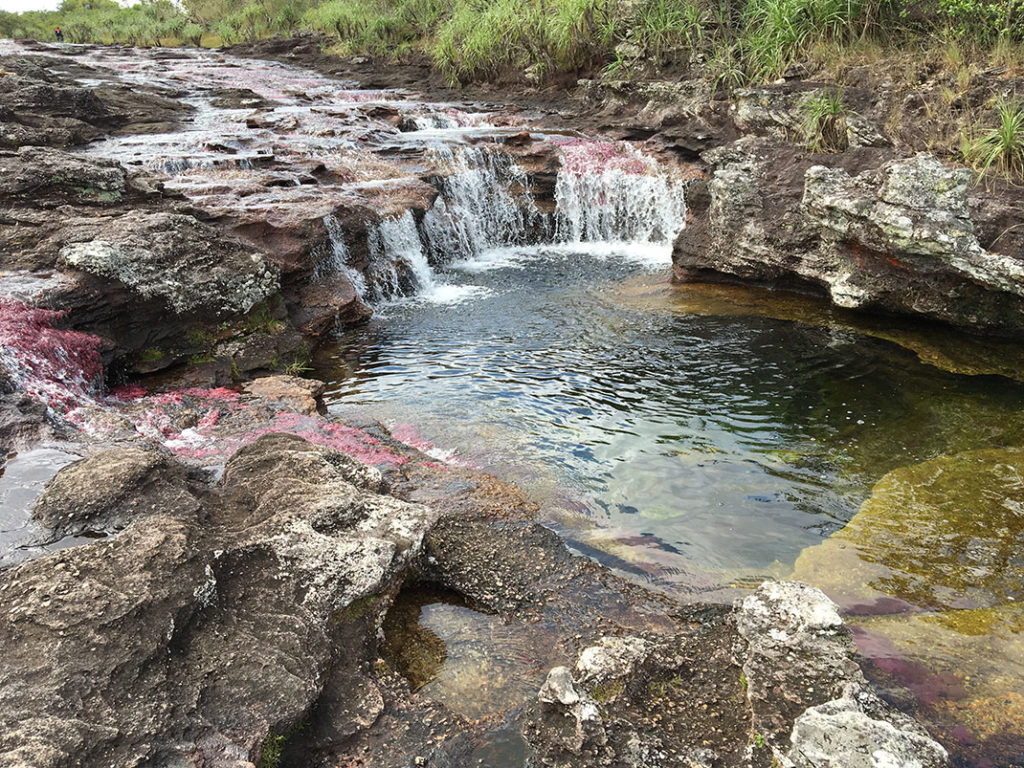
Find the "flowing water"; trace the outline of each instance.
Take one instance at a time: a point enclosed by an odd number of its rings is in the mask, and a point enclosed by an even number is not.
[[[523,487],[542,505],[545,522],[563,533],[572,546],[645,583],[689,599],[730,599],[767,577],[789,577],[799,557],[835,540],[887,474],[943,455],[1024,446],[1024,387],[1008,377],[953,375],[923,362],[913,353],[811,302],[734,289],[667,286],[663,249],[633,245],[505,249],[441,270],[436,279],[465,288],[458,303],[421,298],[388,304],[368,325],[347,332],[320,358],[318,374],[331,382],[327,396],[331,412],[375,416],[392,426],[396,435],[443,458],[488,470]],[[877,595],[844,601],[841,586],[864,585],[880,576],[863,568],[880,557],[876,551],[844,560],[827,550],[824,570],[802,565],[795,575],[822,586],[854,613],[860,640],[886,677],[917,692],[948,743],[969,731],[963,765],[1013,765],[1024,749],[1019,737],[996,745],[1023,722],[1011,714],[979,726],[964,713],[1000,711],[1024,694],[1018,612],[999,619],[981,639],[1004,643],[983,657],[921,618],[947,610],[1010,605],[1023,598],[1020,555],[1010,557],[1011,575],[991,588],[1000,594],[982,600],[947,575],[962,558],[934,557],[915,540],[922,536],[947,537],[948,509],[927,512],[887,535],[890,559],[923,562],[912,583],[946,585],[942,604],[916,599],[922,590],[879,587]],[[963,541],[962,549],[1020,550],[1019,505],[994,523],[995,532]],[[976,495],[997,493],[999,508],[1024,502],[1021,483],[1006,482],[951,501],[972,510]],[[929,693],[945,675],[978,680],[989,670],[983,688]],[[991,557],[977,555],[972,577],[981,581],[1001,570]],[[908,327],[905,336],[920,345],[928,332]],[[948,351],[973,341],[935,338]],[[933,632],[908,635],[908,621]]]

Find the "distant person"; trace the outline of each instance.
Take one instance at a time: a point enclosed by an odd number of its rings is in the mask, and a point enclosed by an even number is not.
[[[55,30],[55,35],[57,43],[64,43],[64,36],[62,31],[58,26]]]

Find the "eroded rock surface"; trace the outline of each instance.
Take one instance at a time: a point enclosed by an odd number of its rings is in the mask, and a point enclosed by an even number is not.
[[[5,727],[0,739],[0,763],[39,766],[159,763],[243,766],[255,761],[265,738],[292,730],[317,699],[335,663],[345,663],[345,648],[334,645],[347,608],[359,600],[393,592],[432,518],[430,509],[378,494],[380,474],[338,453],[290,436],[270,435],[243,449],[228,463],[221,484],[191,481],[181,473],[165,480],[177,488],[176,504],[145,480],[156,467],[135,448],[116,449],[92,460],[112,466],[139,510],[117,536],[25,563],[0,575],[5,617],[2,630],[6,659],[0,674],[0,708]],[[56,513],[71,496],[89,496],[88,518],[120,513],[121,493],[104,508],[101,497],[78,481],[90,468],[88,461],[73,465],[50,485],[41,508]]]
[[[745,138],[727,147],[709,152],[705,158],[711,167],[707,209],[677,239],[674,255],[675,276],[682,281],[729,279],[824,293],[838,306],[881,312],[921,316],[968,328],[1010,334],[1024,327],[1024,263],[1017,254],[988,251],[980,244],[970,206],[968,170],[951,170],[929,155],[893,161],[887,150],[866,148],[837,155],[808,155],[765,139]]]

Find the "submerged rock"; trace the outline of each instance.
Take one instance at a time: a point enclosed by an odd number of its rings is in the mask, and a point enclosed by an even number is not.
[[[990,606],[1024,598],[1021,546],[1024,542],[1024,450],[990,449],[945,456],[890,472],[875,485],[871,496],[846,526],[825,541],[804,551],[797,560],[793,577],[817,585],[857,612],[885,612],[909,605],[933,609]]]

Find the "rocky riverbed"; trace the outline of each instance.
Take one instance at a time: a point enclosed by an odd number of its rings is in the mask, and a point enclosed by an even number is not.
[[[418,92],[409,77],[357,82],[351,68],[327,73],[216,52],[145,51],[0,42],[0,471],[25,483],[5,500],[0,555],[3,662],[0,666],[0,765],[155,765],[936,766],[949,764],[948,751],[861,672],[851,632],[826,594],[798,582],[768,582],[733,605],[687,605],[635,585],[566,547],[522,492],[485,473],[434,458],[396,439],[379,424],[326,415],[320,382],[298,377],[335,328],[365,320],[376,307],[415,293],[455,301],[466,290],[438,271],[441,264],[516,245],[544,243],[553,248],[618,240],[671,247],[678,279],[735,279],[824,293],[843,307],[911,315],[1008,336],[1020,329],[1021,265],[1012,239],[994,231],[1014,209],[969,187],[965,175],[925,156],[900,156],[866,119],[850,128],[863,150],[814,158],[784,147],[785,107],[764,107],[768,95],[751,92],[728,126],[713,104],[668,118],[658,103],[683,104],[679,93],[610,98],[585,85],[571,115],[538,100],[521,106]],[[409,668],[441,664],[444,644],[388,611],[422,589],[440,591],[515,647],[511,671],[529,684],[475,712],[427,694]],[[322,55],[293,45],[262,52],[327,67]],[[680,118],[714,126],[699,158]],[[633,117],[603,134],[594,128],[624,109]],[[795,574],[823,584],[810,553]],[[873,528],[868,508],[846,532]],[[488,683],[470,676],[467,697]],[[878,549],[874,534],[850,540]],[[855,604],[890,599],[870,592]]]

